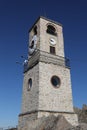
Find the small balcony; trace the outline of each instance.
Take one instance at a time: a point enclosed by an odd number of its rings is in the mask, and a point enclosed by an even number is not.
[[[68,58],[67,60],[67,58],[56,55],[54,55],[50,53],[43,51],[39,50],[35,50],[35,51],[31,57],[29,59],[28,63],[27,63],[25,67],[24,65],[24,73],[28,70],[30,69],[39,62],[42,62],[50,64],[50,63],[61,66],[65,67],[70,68],[70,62]]]

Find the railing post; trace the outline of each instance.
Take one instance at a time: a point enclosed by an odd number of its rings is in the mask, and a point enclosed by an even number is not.
[[[67,58],[65,58],[65,63],[66,67],[70,68],[70,60]]]

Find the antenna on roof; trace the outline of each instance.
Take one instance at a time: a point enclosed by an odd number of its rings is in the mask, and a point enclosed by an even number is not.
[[[41,16],[48,18],[47,17],[46,9],[45,8],[41,8],[41,13],[42,11]]]
[[[44,17],[48,18],[47,17],[46,10],[44,8]]]

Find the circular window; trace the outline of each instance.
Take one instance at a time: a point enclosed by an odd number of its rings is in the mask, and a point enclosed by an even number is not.
[[[54,87],[58,88],[60,85],[60,78],[58,76],[54,76],[51,78],[51,82]]]
[[[31,77],[28,81],[28,86],[27,90],[29,91],[31,89],[32,85],[32,81]]]

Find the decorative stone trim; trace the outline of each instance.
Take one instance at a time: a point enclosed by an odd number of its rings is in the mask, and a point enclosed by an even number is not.
[[[44,112],[55,113],[68,114],[76,114],[73,112],[69,112],[57,111],[53,111],[41,110],[34,110],[36,111],[31,111],[19,114],[19,117],[22,116],[34,113],[40,112]]]
[[[70,68],[69,64],[66,63],[70,61],[64,57],[63,57],[56,55],[51,54],[40,50],[38,50],[35,52],[34,53],[32,56],[32,58],[31,56],[28,63],[28,67],[27,70],[31,69],[31,68],[37,64],[38,62],[42,62],[50,64],[50,63],[53,64],[61,66]]]

